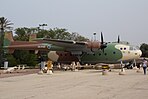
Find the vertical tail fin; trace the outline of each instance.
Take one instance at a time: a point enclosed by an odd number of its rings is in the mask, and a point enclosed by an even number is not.
[[[11,42],[15,41],[13,39],[12,31],[8,31],[10,32],[6,32],[4,35],[4,46],[7,46],[11,44]]]

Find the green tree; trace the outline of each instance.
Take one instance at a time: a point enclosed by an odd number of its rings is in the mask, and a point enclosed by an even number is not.
[[[68,29],[64,29],[60,28],[62,29],[56,28],[52,29],[50,29],[50,33],[53,33],[54,31],[54,35],[55,34],[53,38],[56,39],[61,39],[65,40],[69,39],[70,33],[66,30]]]
[[[38,31],[38,29],[36,28],[29,28],[23,27],[25,28],[19,28],[15,29],[15,33],[16,35],[14,37],[15,40],[24,41],[29,41],[29,38],[30,34],[37,33]]]
[[[45,37],[53,39],[56,39],[69,40],[84,41],[85,41],[89,40],[88,39],[82,36],[75,32],[71,33],[66,30],[68,29],[60,28],[52,28],[54,29],[45,30],[41,30],[37,33],[37,37],[41,38]]]
[[[66,29],[60,28],[62,29],[57,28],[53,28],[53,29],[46,30],[40,29],[37,34],[37,37],[41,38],[45,37],[55,39],[63,39],[64,40],[69,39],[70,33],[66,31],[68,30]]]
[[[17,60],[17,64],[27,64],[29,66],[35,66],[37,63],[37,55],[36,55],[33,53],[31,53],[28,51],[15,50],[15,51],[13,55],[16,59]]]
[[[84,37],[80,35],[78,34],[80,33],[73,32],[70,36],[71,41],[72,40],[79,41],[88,41],[89,39]]]
[[[148,44],[143,43],[140,47],[140,49],[142,52],[142,57],[148,57]]]
[[[12,28],[11,24],[12,25],[14,24],[10,22],[12,21],[10,21],[6,18],[2,17],[0,17],[0,27],[1,31],[5,31],[3,32],[10,31]]]
[[[12,27],[10,26],[14,23],[9,23],[11,22],[7,19],[8,18],[0,17],[0,66],[4,65],[3,64],[3,60],[5,56],[4,53],[3,44],[4,46],[4,32],[5,32],[11,29]]]
[[[7,53],[6,57],[9,63],[8,65],[11,67],[14,66],[18,65],[17,64],[16,59],[12,56],[14,55],[8,54]]]
[[[39,30],[38,30],[37,34],[37,38],[41,38],[46,37],[51,34],[48,32],[50,31],[41,29]]]

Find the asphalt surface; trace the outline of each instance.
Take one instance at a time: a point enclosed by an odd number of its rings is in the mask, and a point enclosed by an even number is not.
[[[9,77],[18,76],[26,75],[36,73],[40,70],[38,69],[25,69],[23,70],[16,70],[10,73],[6,73],[2,72],[5,70],[0,70],[0,78],[5,78]]]
[[[32,74],[17,76],[2,78],[0,78],[0,99],[148,99],[148,75],[143,75],[143,73],[137,73],[136,70],[126,70],[126,74],[124,75],[119,75],[119,70],[113,70],[112,72],[108,72],[108,75],[102,75],[102,72],[98,70],[92,70],[80,70],[76,72],[68,71],[55,71],[53,75],[48,75],[46,74],[40,75],[36,73]]]

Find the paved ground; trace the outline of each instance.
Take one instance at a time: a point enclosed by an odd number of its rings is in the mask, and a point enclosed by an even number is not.
[[[4,70],[0,70],[0,78],[4,78],[8,77],[19,76],[31,74],[36,73],[40,70],[38,69],[26,69],[22,70],[16,70],[11,73],[4,73]]]
[[[47,74],[42,75],[38,75],[37,73],[33,74],[3,78],[0,78],[0,99],[148,99],[148,75],[143,75],[143,73],[136,73],[136,70],[128,70],[126,71],[126,75],[118,75],[119,70],[114,70],[113,72],[109,72],[108,75],[102,75],[101,71],[95,70],[80,70],[82,71],[75,72],[65,71],[67,72],[59,71],[55,71],[53,75],[45,75]]]

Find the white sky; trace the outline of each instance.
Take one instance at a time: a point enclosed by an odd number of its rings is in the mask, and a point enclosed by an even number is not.
[[[83,36],[87,37],[87,38],[91,39],[94,32],[96,32],[98,40],[100,40],[100,34],[101,30],[103,32],[105,41],[113,41],[117,40],[117,36],[120,35],[121,39],[121,40],[128,41],[132,44],[137,45],[144,43],[148,43],[148,0],[0,0],[0,16],[3,16],[7,18],[13,23],[14,23],[14,29],[20,27],[38,27],[40,23],[41,24],[44,23],[48,24],[47,28],[55,28],[55,27],[68,29],[69,32],[77,32]]]

